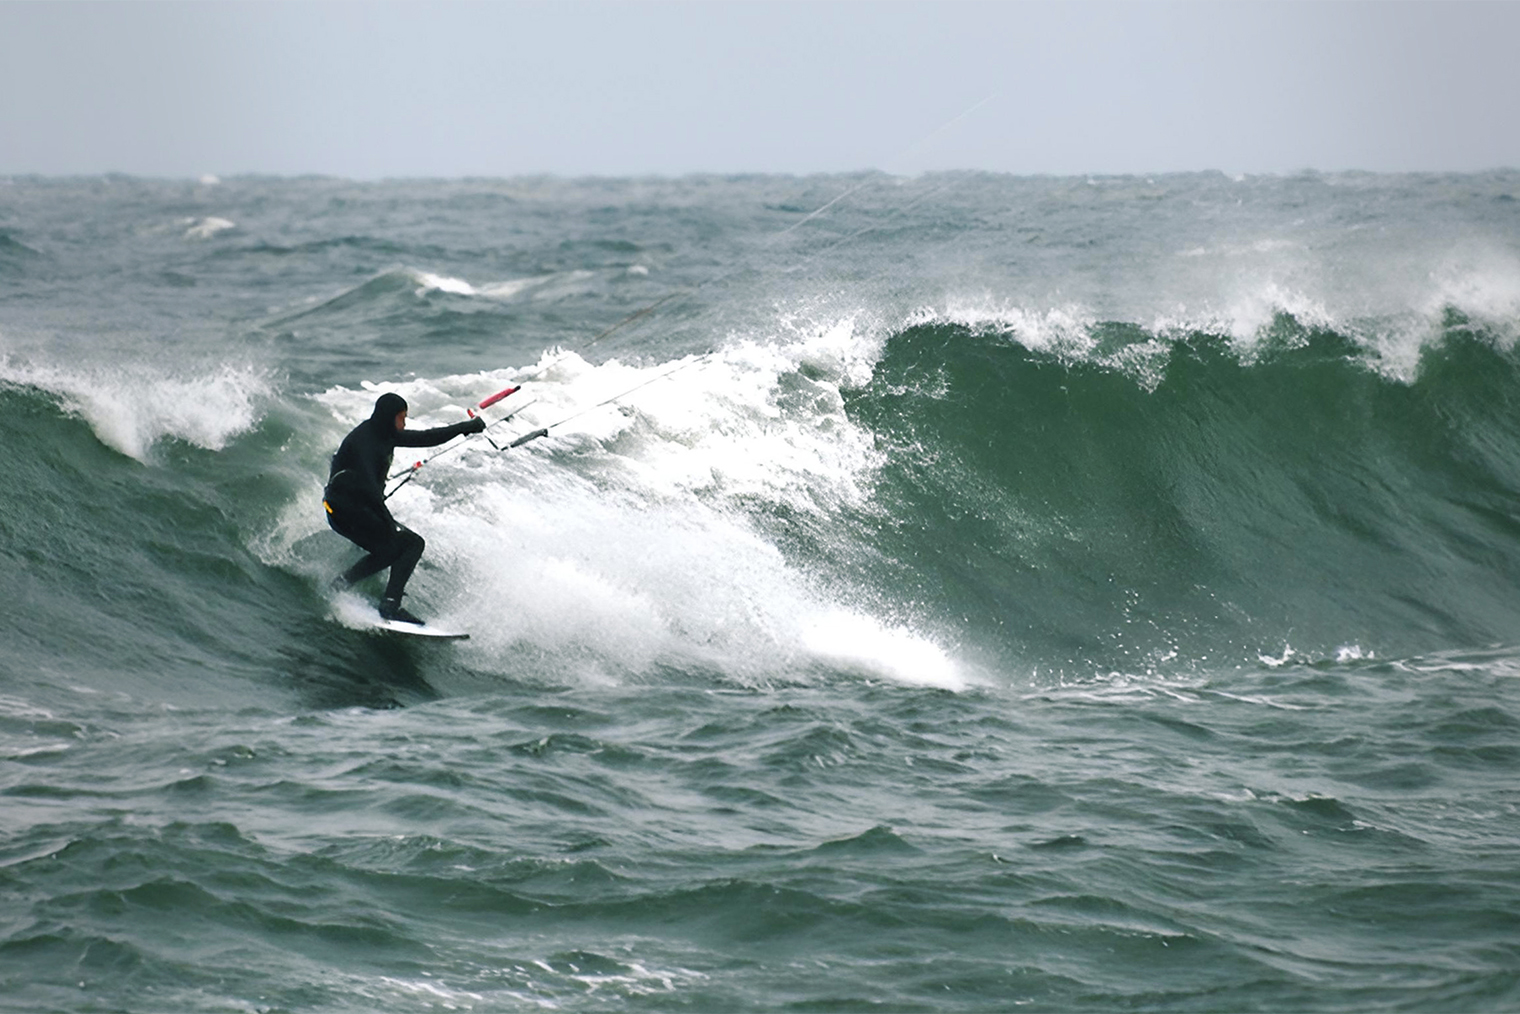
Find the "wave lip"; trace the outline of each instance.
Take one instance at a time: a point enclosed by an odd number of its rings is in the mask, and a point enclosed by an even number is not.
[[[72,369],[26,364],[0,355],[0,383],[28,387],[56,396],[62,409],[85,420],[103,444],[140,461],[146,460],[153,445],[163,439],[178,439],[209,450],[221,450],[234,437],[250,429],[258,420],[258,404],[271,393],[267,378],[259,371],[228,366],[200,376],[168,374],[144,365],[131,365],[111,370]]]

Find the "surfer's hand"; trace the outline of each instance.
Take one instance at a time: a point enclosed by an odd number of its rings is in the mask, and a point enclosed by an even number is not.
[[[483,432],[486,428],[485,420],[482,417],[476,416],[467,421],[464,425],[463,432],[466,434],[471,434]]]

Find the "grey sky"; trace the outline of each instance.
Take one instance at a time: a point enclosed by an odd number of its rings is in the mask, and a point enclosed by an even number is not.
[[[337,174],[351,177],[709,172],[978,169],[1023,173],[1112,173],[1204,169],[1281,173],[1300,169],[1463,170],[1520,166],[1520,3],[1313,3],[555,3],[551,4],[17,3],[0,1],[0,174],[125,172],[172,177],[249,172]]]

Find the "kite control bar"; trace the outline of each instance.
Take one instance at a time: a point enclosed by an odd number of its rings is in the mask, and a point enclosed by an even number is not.
[[[395,494],[400,488],[413,479],[421,468],[430,461],[463,446],[463,441],[450,445],[428,457],[417,461],[407,469],[389,476],[392,480],[400,478],[399,482],[385,495],[386,500]],[[465,410],[471,419],[476,418],[476,410],[485,410],[520,390],[522,385],[515,385],[497,392],[480,401],[473,408]],[[487,431],[490,427],[509,420],[518,413],[512,412],[489,424],[480,433],[484,435],[493,448],[499,451],[506,449],[492,441]],[[531,401],[519,407],[518,411],[533,403]]]
[[[471,418],[475,418],[475,409],[484,410],[520,390],[520,384],[502,390],[484,399],[476,405],[474,409],[467,409],[467,413]],[[497,445],[483,429],[481,433],[496,451],[504,450],[501,446]],[[497,422],[511,418],[510,414]]]
[[[709,359],[715,353],[710,353],[688,359],[622,392],[538,429],[522,435],[503,447],[495,443],[484,430],[480,431],[495,450],[500,451],[517,448],[549,434],[550,430],[603,406],[616,402],[649,385]],[[390,476],[390,478],[402,480],[385,495],[387,499],[413,478],[425,463],[463,446],[462,442],[449,445],[431,456],[415,463],[408,469]],[[482,410],[520,390],[520,384],[503,390],[479,402],[474,408]],[[533,399],[492,423],[487,428],[509,420],[538,399]],[[474,410],[467,410],[472,419],[476,416]]]

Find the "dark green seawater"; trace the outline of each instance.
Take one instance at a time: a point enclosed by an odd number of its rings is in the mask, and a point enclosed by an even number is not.
[[[981,175],[442,181],[0,179],[0,997],[3,1011],[1492,1011],[1520,1005],[1520,173],[1475,175],[1027,179]],[[391,504],[429,543],[407,604],[473,639],[433,644],[365,630],[372,585],[335,597],[325,586],[358,552],[324,526],[319,499],[330,453],[385,389],[405,395],[414,427],[452,423],[484,396],[521,381],[502,438],[552,425],[549,436],[501,453],[477,439],[428,464]]]

